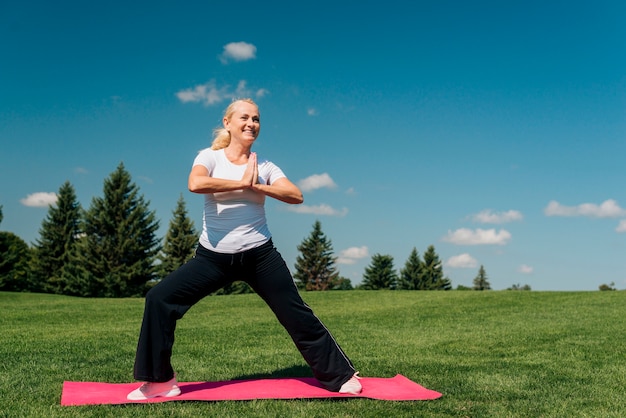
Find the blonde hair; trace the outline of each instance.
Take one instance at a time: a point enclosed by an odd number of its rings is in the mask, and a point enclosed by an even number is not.
[[[231,138],[230,133],[223,127],[216,127],[213,132],[213,141],[210,149],[217,150],[222,149],[227,147],[230,143]],[[233,100],[224,112],[223,118],[230,120],[235,110],[236,104],[240,102],[246,102],[253,105],[259,107],[252,99],[248,98],[242,98]]]

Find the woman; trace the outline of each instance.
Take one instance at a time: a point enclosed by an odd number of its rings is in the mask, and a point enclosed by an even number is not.
[[[216,129],[212,148],[201,151],[195,159],[188,181],[189,191],[205,195],[203,229],[194,258],[171,274],[149,291],[146,297],[144,314],[134,366],[134,377],[144,383],[126,397],[130,400],[142,400],[160,396],[167,397],[178,396],[180,392],[170,360],[172,352],[176,322],[199,300],[237,279],[243,279],[268,305],[289,334],[316,377],[325,388],[334,392],[358,394],[362,388],[354,367],[327,329],[302,300],[284,261],[273,245],[265,217],[264,204],[266,195],[293,205],[303,203],[302,193],[277,166],[267,160],[258,160],[251,148],[260,132],[260,117],[257,105],[250,99],[236,100],[228,106],[223,117],[223,128]]]

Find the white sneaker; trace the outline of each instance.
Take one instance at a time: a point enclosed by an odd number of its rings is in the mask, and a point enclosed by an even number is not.
[[[150,399],[157,397],[174,397],[180,395],[181,391],[177,384],[176,377],[166,382],[145,382],[138,388],[134,390],[127,395],[127,399],[133,401]]]
[[[362,386],[359,380],[360,378],[357,371],[350,379],[341,386],[339,393],[352,394],[359,394],[362,390]]]

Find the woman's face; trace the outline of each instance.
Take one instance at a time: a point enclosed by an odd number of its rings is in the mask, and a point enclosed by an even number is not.
[[[224,127],[231,133],[231,140],[252,144],[258,136],[260,131],[260,116],[257,106],[247,102],[239,101],[234,104],[234,111],[229,119],[224,117]]]

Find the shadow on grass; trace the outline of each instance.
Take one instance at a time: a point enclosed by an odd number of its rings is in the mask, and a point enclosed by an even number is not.
[[[245,381],[258,380],[267,380],[269,385],[272,379],[294,379],[299,381],[308,386],[319,388],[324,388],[317,380],[312,377],[312,373],[309,367],[302,365],[295,365],[293,366],[272,371],[270,374],[256,373],[237,376],[230,380],[215,382],[208,381],[194,384],[187,384],[182,388],[184,393],[210,389],[215,389],[231,385],[235,385]]]

